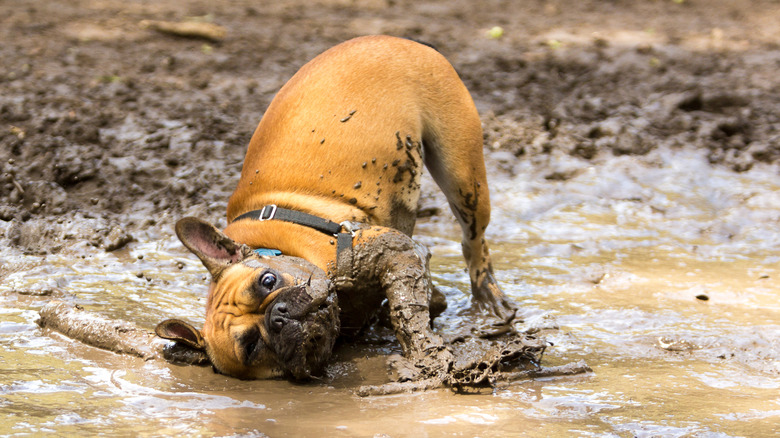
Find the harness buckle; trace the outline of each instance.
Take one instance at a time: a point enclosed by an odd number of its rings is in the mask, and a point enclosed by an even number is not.
[[[359,229],[357,225],[358,224],[354,224],[350,221],[344,221],[339,224],[345,232],[350,234],[350,235],[354,237],[355,235],[355,230]]]
[[[273,204],[270,204],[263,207],[260,213],[258,220],[263,221],[274,219],[277,211],[277,205]]]

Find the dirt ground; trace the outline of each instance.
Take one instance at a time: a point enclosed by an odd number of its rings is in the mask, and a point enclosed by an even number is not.
[[[628,436],[769,435],[776,430],[779,356],[777,304],[780,147],[780,0],[299,0],[275,1],[27,0],[0,2],[0,323],[4,404],[0,430],[147,434],[198,435],[180,427],[193,424],[202,436],[295,436],[308,435],[367,436],[388,430],[405,435],[513,435],[521,423],[533,436],[596,435]],[[353,37],[381,33],[433,43],[453,64],[471,92],[483,120],[493,211],[489,231],[500,282],[522,303],[526,329],[554,343],[541,362],[547,368],[582,359],[595,370],[592,376],[554,382],[535,381],[487,394],[453,398],[446,390],[399,398],[356,400],[346,388],[386,383],[386,355],[397,351],[381,332],[369,332],[366,346],[336,352],[331,382],[318,386],[225,379],[207,368],[158,365],[73,344],[40,329],[34,322],[44,302],[57,298],[107,318],[128,320],[147,330],[172,315],[200,324],[207,282],[202,265],[176,242],[172,224],[182,216],[198,216],[224,228],[227,200],[237,184],[249,138],[275,93],[303,64],[327,48]],[[419,231],[420,242],[433,248],[435,283],[445,289],[449,306],[438,328],[449,340],[470,326],[460,244],[449,236],[452,218],[431,184],[425,184]],[[143,25],[147,19],[222,27],[226,34],[217,40],[169,35]],[[307,422],[299,412],[320,412]]]
[[[656,148],[705,148],[712,164],[744,171],[757,162],[780,162],[780,89],[776,82],[780,62],[780,5],[777,1],[663,0],[623,1],[483,1],[477,6],[469,1],[341,0],[267,2],[141,1],[100,0],[71,2],[31,0],[0,3],[0,55],[0,224],[0,239],[33,254],[56,252],[74,240],[84,239],[110,250],[123,246],[139,232],[166,225],[186,213],[223,221],[226,200],[236,183],[248,139],[276,91],[301,65],[326,48],[358,35],[382,33],[429,41],[450,59],[471,91],[484,121],[486,147],[505,158],[523,160],[561,152],[593,161],[610,154],[644,154]],[[225,27],[227,36],[221,41],[171,36],[141,26],[142,19],[177,21],[199,20]],[[557,181],[573,176],[566,170],[551,168],[546,178]],[[487,35],[495,25],[504,29],[499,39]]]

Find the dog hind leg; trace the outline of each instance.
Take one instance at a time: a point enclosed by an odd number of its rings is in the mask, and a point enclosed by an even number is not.
[[[447,124],[444,126],[457,128],[443,132],[432,132],[424,138],[425,162],[434,179],[446,196],[450,206],[462,229],[462,243],[463,255],[468,266],[474,303],[478,308],[490,311],[500,318],[505,319],[514,314],[515,306],[505,295],[495,279],[487,242],[484,235],[490,219],[490,201],[482,145],[482,129],[475,110],[473,115],[468,113],[456,123]]]

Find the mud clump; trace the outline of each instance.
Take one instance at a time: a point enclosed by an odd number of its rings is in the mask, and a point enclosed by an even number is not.
[[[361,386],[354,392],[361,397],[379,396],[423,391],[446,387],[457,393],[475,393],[486,389],[491,390],[501,385],[517,381],[546,377],[561,377],[587,374],[594,372],[584,361],[572,362],[560,366],[546,367],[540,366],[541,357],[548,344],[543,339],[530,335],[515,333],[490,340],[478,337],[460,338],[447,344],[453,355],[454,361],[451,369],[435,377],[416,380],[403,380],[404,373],[396,374],[393,382],[376,386]],[[399,358],[391,358],[390,362],[392,366]],[[419,375],[419,370],[414,370],[407,373]]]
[[[455,353],[455,360],[448,384],[459,391],[470,387],[494,385],[501,377],[507,373],[539,368],[542,355],[548,344],[542,339],[523,334],[518,334],[501,340],[495,340],[491,341],[477,338],[471,338],[452,345]]]
[[[122,248],[135,239],[124,227],[103,218],[89,218],[76,214],[69,215],[53,220],[46,218],[33,218],[26,221],[11,220],[0,224],[0,237],[6,237],[11,244],[19,249],[25,254],[38,255],[57,253],[68,247],[86,243],[90,246],[102,249],[106,251],[114,251]]]

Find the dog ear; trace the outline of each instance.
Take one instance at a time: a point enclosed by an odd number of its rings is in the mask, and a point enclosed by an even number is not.
[[[211,274],[214,280],[217,281],[223,270],[229,266],[246,258],[251,254],[251,250],[247,246],[235,242],[221,232],[211,224],[200,219],[192,217],[187,217],[178,221],[175,228],[177,236],[185,246],[199,258]]]
[[[198,350],[205,351],[205,342],[200,332],[189,324],[183,321],[175,319],[167,319],[156,326],[155,332],[159,337],[179,342]]]

